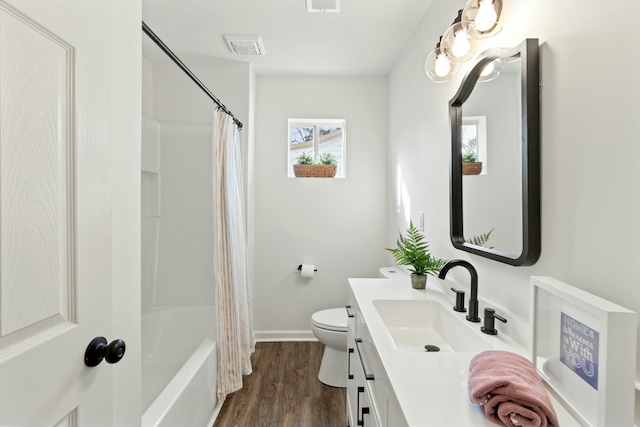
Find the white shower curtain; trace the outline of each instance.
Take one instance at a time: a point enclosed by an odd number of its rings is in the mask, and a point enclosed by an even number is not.
[[[214,209],[215,222],[214,271],[217,300],[218,342],[217,391],[219,401],[223,401],[227,395],[242,388],[242,375],[250,374],[252,370],[250,358],[255,346],[253,335],[249,292],[247,284],[247,260],[243,187],[243,179],[239,131],[231,116],[217,110],[214,113],[213,133]]]

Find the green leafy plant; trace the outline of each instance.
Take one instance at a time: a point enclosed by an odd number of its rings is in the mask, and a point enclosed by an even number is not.
[[[298,156],[297,159],[297,163],[300,164],[313,164],[314,162],[313,157],[304,152]]]
[[[319,164],[335,165],[337,164],[337,160],[335,156],[329,152],[324,152],[319,156],[318,163]]]
[[[489,239],[491,234],[494,230],[494,228],[492,228],[489,232],[475,236],[474,236],[469,239],[465,238],[465,242],[478,246],[485,246],[485,245]],[[489,247],[487,248],[491,249],[494,247]]]
[[[333,154],[329,152],[325,152],[320,155],[317,162],[315,162],[312,156],[304,152],[297,157],[297,163],[300,164],[310,164],[308,165],[316,164],[337,165],[337,159]]]
[[[405,237],[400,233],[397,242],[397,248],[384,248],[392,253],[396,261],[400,265],[409,265],[413,267],[408,270],[417,275],[423,275],[428,274],[437,275],[447,261],[432,256],[429,251],[429,245],[424,236],[410,221],[409,227]]]
[[[472,162],[476,162],[478,161],[478,157],[476,153],[471,151],[467,151],[462,154],[462,162],[465,163]]]

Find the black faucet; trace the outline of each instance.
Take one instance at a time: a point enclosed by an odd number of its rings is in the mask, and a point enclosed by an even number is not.
[[[458,290],[451,286],[451,290],[456,293],[456,302],[454,307],[453,308],[454,311],[461,312],[466,312],[465,304],[464,300],[465,292],[463,291]]]
[[[444,279],[449,270],[454,267],[459,266],[465,267],[469,272],[471,276],[470,294],[469,303],[469,313],[466,317],[467,320],[473,322],[480,322],[481,320],[478,315],[478,294],[477,296],[478,278],[477,272],[475,269],[469,262],[462,260],[451,260],[444,265],[437,278]]]
[[[503,323],[507,323],[507,320],[501,316],[496,314],[494,309],[490,308],[485,308],[484,313],[485,314],[484,321],[484,326],[481,327],[481,331],[486,334],[493,335],[497,335],[498,331],[495,328],[495,318],[503,322]]]

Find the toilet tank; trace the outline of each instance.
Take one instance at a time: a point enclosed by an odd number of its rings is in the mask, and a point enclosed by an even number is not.
[[[379,270],[379,278],[387,278],[391,279],[398,278],[407,278],[408,276],[406,272],[400,267],[396,266],[397,267],[381,267]]]

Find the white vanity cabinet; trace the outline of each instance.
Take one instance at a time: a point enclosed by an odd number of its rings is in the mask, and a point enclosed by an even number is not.
[[[395,395],[390,389],[387,398],[387,427],[409,427],[408,423],[406,420]]]
[[[412,289],[409,280],[373,278],[349,278],[348,299],[349,324],[348,328],[349,370],[350,378],[347,382],[348,421],[351,427],[369,426],[384,427],[490,427],[496,425],[485,416],[481,407],[470,402],[467,382],[470,362],[478,352],[489,350],[509,351],[527,357],[528,351],[509,338],[506,334],[490,335],[482,333],[478,323],[467,322],[465,313],[453,311],[453,297],[446,282],[430,277],[425,291]],[[539,348],[559,352],[560,315],[556,316],[554,327],[549,329],[550,321],[544,314],[542,326],[554,345],[546,344]],[[551,392],[550,399],[562,427],[577,427],[581,425],[554,396]],[[424,345],[437,343],[445,348],[438,352],[425,352]],[[626,425],[630,423],[594,423],[589,425]],[[634,367],[629,367],[625,372],[632,372]],[[577,309],[570,308],[575,315]],[[568,301],[562,308],[569,307]],[[629,358],[631,364],[636,359]]]
[[[347,338],[348,358],[347,400],[347,415],[348,425],[351,427],[356,427],[359,416],[359,407],[355,371],[358,366],[355,362],[355,347],[356,313],[353,302],[351,300],[346,306],[348,317],[348,334]]]
[[[348,357],[347,406],[349,426],[354,427],[362,426],[367,427],[403,427],[407,425],[397,401],[390,387],[389,381],[365,321],[351,292],[348,300],[347,311],[349,316],[348,329]]]

